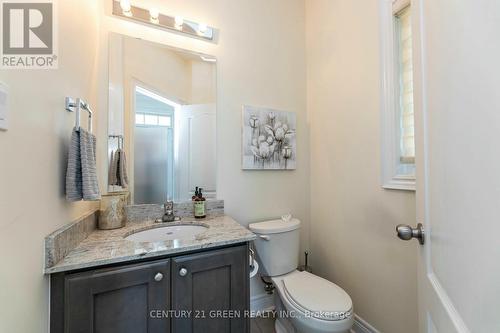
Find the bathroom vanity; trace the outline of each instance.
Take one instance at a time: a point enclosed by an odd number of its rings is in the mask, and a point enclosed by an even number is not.
[[[51,276],[51,332],[104,332],[129,333],[202,332],[248,332],[248,320],[244,313],[249,307],[248,251],[246,245],[236,246],[141,262],[95,269],[85,271],[56,274]],[[231,319],[229,311],[226,315],[215,311],[228,310],[241,313],[240,318]]]
[[[152,221],[128,222],[124,228],[115,230],[94,230],[55,265],[46,268],[46,273],[51,274],[51,333],[99,332],[118,333],[212,332],[217,333],[228,332],[249,332],[249,258],[248,243],[256,237],[252,233],[227,216],[216,216],[200,222],[185,218],[179,222],[159,224]],[[145,231],[169,228],[176,226],[205,226],[205,231],[191,238],[162,240],[153,242],[133,242],[126,237]],[[56,232],[47,238],[60,239],[46,244],[62,243],[60,234]]]
[[[106,181],[100,187],[107,196],[101,203],[99,227],[123,226],[121,217],[126,216],[126,226],[113,230],[97,230],[98,214],[92,214],[62,228],[46,238],[46,274],[50,274],[51,290],[51,333],[164,333],[169,332],[240,333],[249,331],[249,273],[249,256],[248,243],[257,237],[225,214],[223,201],[217,200],[216,179],[216,112],[217,108],[216,57],[115,33],[109,33],[108,87],[102,94],[108,97],[108,134],[97,139],[102,151],[107,152],[107,163],[101,163],[100,170]],[[203,203],[209,218],[194,220],[193,203],[196,187],[203,188]],[[166,215],[171,218],[183,217],[179,222],[159,223],[154,221]],[[164,209],[161,203],[176,201],[175,209]],[[128,201],[122,205],[115,197],[124,193]]]

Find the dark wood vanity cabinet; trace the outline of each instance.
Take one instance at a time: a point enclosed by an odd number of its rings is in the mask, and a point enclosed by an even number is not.
[[[156,319],[151,316],[149,312],[155,310],[166,311],[170,309],[170,259],[162,261],[78,274],[68,275],[65,280],[65,293],[64,308],[66,332],[77,333],[99,332],[114,333],[138,333],[169,332],[169,318]]]
[[[188,313],[192,315],[172,317],[172,332],[204,333],[208,332],[219,333],[231,333],[248,332],[248,320],[245,312],[248,308],[248,256],[246,247],[240,247],[174,258],[172,262],[172,308],[182,315]]]
[[[73,273],[59,273],[51,276],[51,333],[202,333],[242,333],[249,332],[249,319],[245,312],[249,307],[249,290],[248,249],[247,244],[236,246],[133,264],[124,265]]]

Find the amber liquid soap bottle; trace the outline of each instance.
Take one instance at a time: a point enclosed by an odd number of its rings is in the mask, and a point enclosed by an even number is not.
[[[195,198],[193,199],[194,203],[194,214],[195,218],[199,219],[207,217],[206,216],[206,200],[203,196],[202,192],[202,188],[199,188],[197,195],[195,192]]]

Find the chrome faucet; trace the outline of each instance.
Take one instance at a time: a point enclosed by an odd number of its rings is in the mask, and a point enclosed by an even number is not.
[[[167,200],[167,201],[164,205],[164,214],[162,218],[162,222],[172,222],[176,220],[174,213],[174,205],[173,201],[169,200]]]

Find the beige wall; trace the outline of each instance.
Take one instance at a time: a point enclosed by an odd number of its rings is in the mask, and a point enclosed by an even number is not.
[[[130,95],[135,81],[141,82],[154,89],[165,97],[170,98],[177,102],[189,103],[191,96],[191,61],[172,50],[157,45],[157,44],[148,42],[134,38],[123,38],[123,67],[125,98],[126,103],[130,101]]]
[[[311,127],[311,247],[312,263],[316,272],[342,286],[352,297],[356,313],[384,333],[417,333],[417,298],[416,266],[417,242],[404,243],[396,238],[394,228],[399,223],[415,224],[415,193],[383,190],[380,185],[380,167],[379,50],[377,1],[367,0],[309,0],[306,7],[307,29],[308,109]]]
[[[201,61],[191,61],[191,97],[190,104],[212,104],[216,103],[217,86],[216,83],[216,66],[212,63]]]
[[[95,106],[95,73],[97,22],[95,1],[64,0],[59,2],[59,70],[0,70],[0,79],[10,87],[10,129],[6,132],[0,131],[0,279],[0,332],[19,333],[34,333],[47,332],[48,322],[48,279],[43,276],[44,258],[44,237],[59,227],[94,208],[96,204],[80,203],[68,204],[64,198],[64,179],[66,164],[67,146],[76,115],[64,110],[64,96],[83,97]]]

